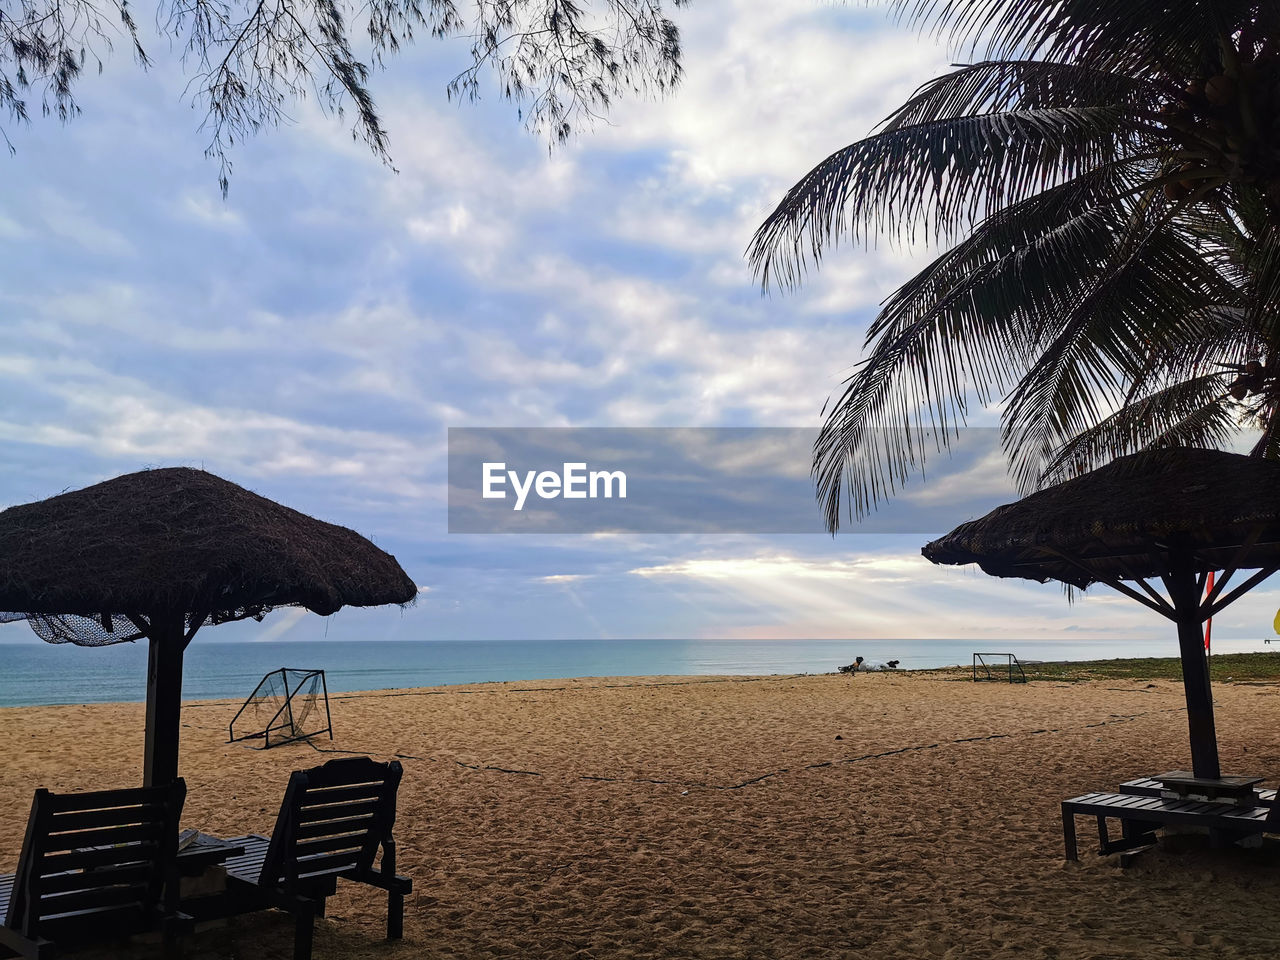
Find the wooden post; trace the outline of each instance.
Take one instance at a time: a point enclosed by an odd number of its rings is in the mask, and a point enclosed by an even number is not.
[[[150,620],[144,767],[144,785],[153,786],[171,783],[178,775],[182,670],[185,645],[184,616],[180,614],[156,614]]]
[[[1175,556],[1176,563],[1165,582],[1175,607],[1191,748],[1193,773],[1198,778],[1219,779],[1220,773],[1208,664],[1205,654],[1199,588],[1191,558]]]

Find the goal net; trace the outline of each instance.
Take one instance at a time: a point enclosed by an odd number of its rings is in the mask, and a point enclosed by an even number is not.
[[[230,742],[262,738],[264,748],[326,734],[332,739],[332,727],[324,671],[282,668],[265,675],[232,720],[230,726]]]

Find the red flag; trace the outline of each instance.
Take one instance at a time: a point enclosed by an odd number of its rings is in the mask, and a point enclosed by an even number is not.
[[[1205,621],[1204,636],[1204,643],[1206,656],[1210,653],[1210,643],[1212,616]],[[1210,570],[1207,575],[1205,587],[1205,593],[1206,597],[1212,592],[1214,585],[1214,571]]]

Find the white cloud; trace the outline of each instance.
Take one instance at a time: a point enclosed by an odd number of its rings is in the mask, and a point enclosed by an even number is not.
[[[133,257],[138,253],[132,242],[121,232],[105,225],[82,205],[70,199],[66,195],[46,186],[39,190],[40,199],[39,208],[46,229],[52,234],[77,245],[96,255],[116,257]]]
[[[315,616],[307,610],[299,607],[289,607],[276,613],[265,626],[252,634],[253,642],[269,642],[281,639],[301,622],[309,616]]]
[[[0,439],[44,446],[73,448],[112,458],[124,458],[142,463],[209,462],[253,476],[281,475],[330,477],[413,499],[443,498],[443,490],[426,480],[432,458],[414,438],[367,430],[320,426],[244,408],[202,406],[155,389],[134,378],[107,373],[83,361],[63,361],[55,378],[49,378],[43,364],[23,355],[0,355],[0,375],[58,403],[49,413],[32,411],[21,421],[0,418]]]
[[[721,188],[729,181],[760,177],[775,185],[793,182],[830,152],[869,133],[893,104],[902,103],[916,86],[945,68],[948,60],[941,46],[897,27],[881,14],[834,8],[807,0],[792,0],[764,5],[747,0],[694,6],[680,17],[688,53],[684,83],[673,97],[656,105],[631,101],[618,108],[615,123],[592,138],[617,149],[665,145],[670,151],[672,172],[680,181],[705,191]]]
[[[749,614],[730,629],[712,625],[704,635],[768,638],[827,637],[917,638],[922,637],[981,638],[998,631],[1004,636],[1039,638],[1122,632],[1130,636],[1159,636],[1164,623],[1133,603],[1113,607],[1105,595],[1081,597],[1073,606],[1063,602],[1060,590],[1017,581],[1003,581],[966,571],[934,566],[917,553],[881,554],[835,559],[763,551],[750,555],[686,558],[631,569],[632,574],[670,586],[679,596],[716,595]]]
[[[225,230],[244,230],[247,224],[241,213],[220,199],[214,197],[203,191],[186,190],[178,202],[177,211],[179,216],[204,226]]]

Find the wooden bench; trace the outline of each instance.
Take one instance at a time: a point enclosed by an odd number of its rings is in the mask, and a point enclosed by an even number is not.
[[[1246,805],[1224,802],[1209,802],[1191,799],[1167,799],[1160,794],[1127,793],[1090,793],[1063,801],[1062,812],[1066,856],[1069,861],[1078,859],[1075,816],[1094,816],[1097,822],[1101,855],[1132,850],[1155,842],[1155,830],[1164,825],[1187,825],[1207,828],[1223,842],[1230,842],[1266,832],[1280,832],[1280,804]],[[1110,838],[1107,825],[1108,818],[1120,820],[1122,835],[1117,841]]]
[[[179,779],[166,786],[59,795],[43,789],[36,790],[16,874],[0,878],[0,954],[44,960],[54,956],[55,946],[70,943],[99,943],[115,937],[159,929],[165,933],[165,954],[177,954],[177,938],[189,921],[177,912],[176,848],[178,823],[185,796],[185,783]]]
[[[294,960],[310,960],[315,916],[324,916],[326,898],[335,894],[338,879],[368,884],[388,891],[387,938],[398,939],[402,936],[404,896],[412,891],[411,879],[395,875],[395,844],[392,838],[397,790],[403,773],[399,762],[381,763],[362,757],[335,760],[318,767],[292,773],[271,838],[251,834],[227,841],[244,848],[244,853],[226,860],[227,890],[223,896],[183,902],[183,910],[200,919],[228,916],[274,908],[288,912],[295,918]],[[380,863],[373,866],[380,849]]]

